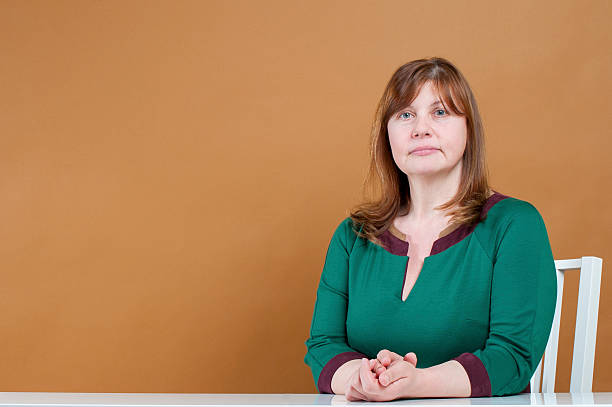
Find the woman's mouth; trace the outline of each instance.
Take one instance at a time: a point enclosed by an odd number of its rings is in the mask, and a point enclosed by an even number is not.
[[[423,149],[415,151],[412,152],[411,155],[415,155],[422,156],[432,154],[440,150],[434,148],[430,148],[428,149]]]

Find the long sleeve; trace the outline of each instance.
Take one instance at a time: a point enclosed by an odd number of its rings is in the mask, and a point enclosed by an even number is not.
[[[510,219],[498,242],[492,260],[493,266],[491,286],[490,319],[489,334],[483,349],[476,350],[471,353],[464,353],[454,359],[462,364],[470,379],[472,391],[471,397],[496,396],[515,394],[526,388],[543,354],[550,334],[556,302],[556,271],[547,232],[542,217],[533,205],[524,201]]]
[[[305,342],[307,349],[304,361],[311,368],[314,380],[320,393],[333,393],[331,386],[331,380],[336,370],[343,364],[350,360],[362,358],[367,356],[353,349],[347,344],[346,329],[346,319],[348,300],[348,289],[349,255],[356,238],[355,234],[351,229],[352,223],[350,218],[346,218],[337,228],[332,237],[326,255],[324,265],[317,292],[309,338]]]

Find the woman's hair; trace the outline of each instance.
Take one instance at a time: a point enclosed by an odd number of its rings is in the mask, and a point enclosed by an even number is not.
[[[398,68],[389,81],[378,104],[371,131],[370,160],[369,171],[363,184],[366,201],[354,207],[350,213],[356,234],[361,237],[374,240],[391,225],[396,216],[403,216],[409,212],[410,202],[410,190],[407,175],[400,170],[394,161],[390,147],[387,125],[390,118],[408,105],[415,99],[423,85],[429,80],[437,91],[445,108],[466,119],[467,137],[465,150],[462,160],[462,174],[457,194],[449,201],[435,208],[442,211],[449,210],[446,215],[452,216],[449,223],[470,224],[479,222],[481,210],[491,191],[489,184],[485,157],[484,130],[475,98],[466,79],[453,64],[444,58],[434,57],[426,59],[420,59],[409,62]],[[372,196],[367,197],[368,189],[371,188]]]

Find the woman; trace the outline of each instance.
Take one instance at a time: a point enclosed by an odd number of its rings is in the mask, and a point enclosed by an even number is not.
[[[492,190],[487,179],[483,129],[477,105],[468,83],[456,67],[442,57],[412,61],[400,67],[391,78],[380,101],[373,125],[369,184],[379,186],[378,195],[355,208],[339,225],[332,236],[321,276],[304,360],[310,367],[320,393],[345,394],[348,400],[386,401],[400,398],[501,396],[529,391],[529,382],[543,354],[550,333],[556,301],[556,269],[545,225],[537,209],[530,203]]]

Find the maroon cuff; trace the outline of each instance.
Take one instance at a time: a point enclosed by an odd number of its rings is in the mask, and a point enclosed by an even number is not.
[[[471,393],[470,397],[491,397],[491,383],[487,372],[481,360],[473,354],[466,352],[451,360],[457,360],[464,368],[469,378],[471,387]]]
[[[335,356],[331,359],[328,362],[323,368],[319,376],[317,387],[318,387],[320,393],[327,393],[334,394],[331,387],[332,378],[337,369],[345,363],[351,360],[365,358],[369,358],[365,355],[359,352],[344,352]]]

